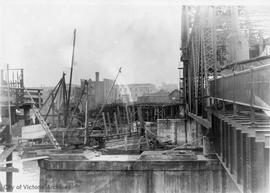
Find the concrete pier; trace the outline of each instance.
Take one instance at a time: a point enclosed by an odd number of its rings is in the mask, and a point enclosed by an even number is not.
[[[177,144],[181,144],[185,143],[185,129],[184,120],[182,119],[158,119],[157,122],[157,135],[161,142],[169,141],[169,140],[173,142],[171,143]]]
[[[39,161],[40,173],[40,192],[95,192],[128,193],[136,193],[138,192],[145,193],[194,192],[212,192],[214,193],[223,192],[230,186],[230,192],[237,192],[230,180],[225,174],[219,161],[213,157],[210,159],[200,155],[187,155],[174,152],[173,155],[169,153],[156,152],[154,156],[150,153],[144,153],[144,156],[136,155],[102,155],[88,160],[82,156],[74,157],[67,157],[59,155],[53,156],[49,159]]]

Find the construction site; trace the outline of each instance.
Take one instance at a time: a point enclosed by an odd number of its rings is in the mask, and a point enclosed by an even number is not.
[[[0,139],[0,191],[15,192],[21,191],[50,192],[63,192],[162,193],[190,192],[237,193],[269,193],[270,104],[270,25],[259,21],[270,19],[270,13],[245,6],[182,6],[178,5],[181,10],[179,28],[181,28],[179,54],[179,60],[174,69],[178,74],[178,88],[168,91],[158,90],[151,84],[135,84],[122,85],[118,84],[118,78],[125,73],[125,67],[115,69],[114,79],[100,79],[100,73],[95,71],[95,78],[80,79],[80,85],[75,86],[73,78],[76,42],[79,29],[74,29],[72,39],[72,56],[68,74],[64,71],[55,86],[48,89],[28,87],[25,83],[25,70],[13,65],[5,64],[1,70],[1,106]],[[34,173],[33,182],[19,182],[25,170],[25,166]],[[23,164],[18,169],[18,163]],[[35,165],[35,170],[31,169]]]

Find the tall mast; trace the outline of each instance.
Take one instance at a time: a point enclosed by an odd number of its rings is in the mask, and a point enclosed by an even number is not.
[[[69,88],[68,92],[67,105],[66,109],[67,117],[69,117],[69,112],[70,98],[71,92],[72,76],[73,72],[74,60],[74,52],[75,48],[76,36],[76,29],[75,27],[73,34],[74,34],[73,39],[73,46],[72,55],[71,66],[70,75]],[[66,121],[65,126],[67,123]]]

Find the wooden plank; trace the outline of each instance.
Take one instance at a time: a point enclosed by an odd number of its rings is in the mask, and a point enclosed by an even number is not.
[[[20,171],[16,168],[12,167],[0,167],[0,172],[13,172],[17,173]]]
[[[27,159],[16,160],[8,161],[0,163],[0,165],[3,165],[16,162],[21,162],[32,161],[36,160],[45,159],[49,158],[49,156],[40,156],[40,157],[26,158]]]
[[[201,117],[189,112],[188,115],[190,117],[194,119],[194,120],[208,129],[211,128],[211,123],[206,119],[204,119]]]
[[[0,180],[0,192],[4,192],[4,189]]]
[[[23,126],[22,129],[22,138],[25,139],[33,139],[44,138],[46,134],[46,133],[42,125],[41,124],[37,124],[35,125]]]

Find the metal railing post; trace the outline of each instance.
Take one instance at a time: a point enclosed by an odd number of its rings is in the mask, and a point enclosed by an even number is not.
[[[236,101],[235,98],[236,98],[235,95],[235,90],[236,92],[235,85],[235,72],[233,72],[233,115],[235,116],[237,113],[237,105],[235,101]]]
[[[254,70],[252,67],[250,70],[250,111],[251,115],[250,113],[251,122],[254,123],[255,116],[254,101],[254,76],[253,78],[254,74]]]

